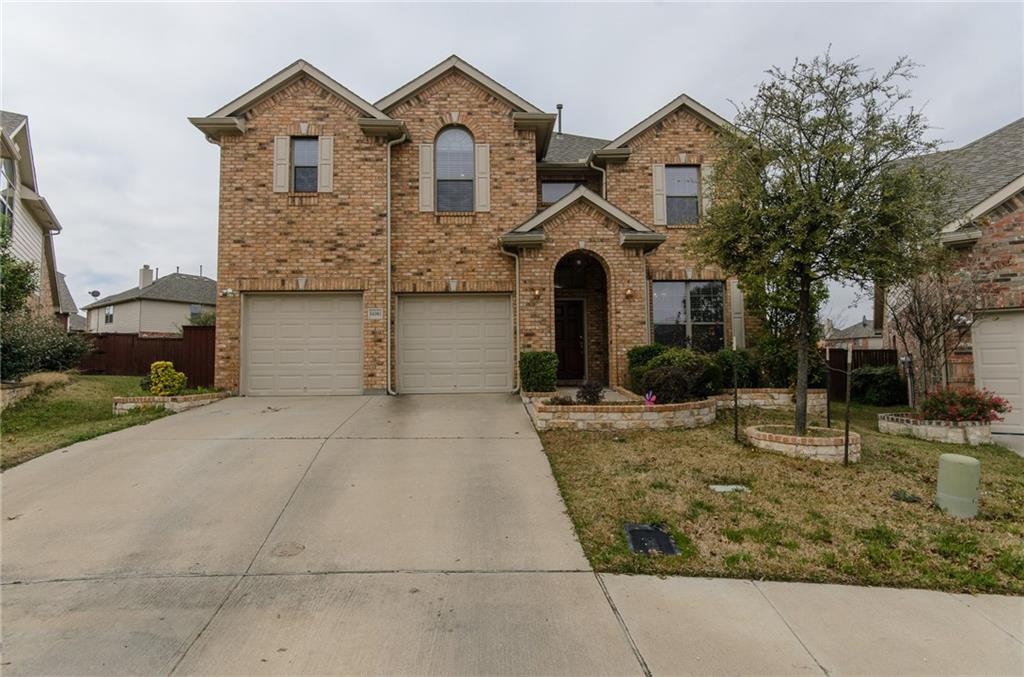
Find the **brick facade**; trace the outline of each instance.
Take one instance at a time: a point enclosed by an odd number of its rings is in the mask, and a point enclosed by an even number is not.
[[[385,389],[386,320],[368,319],[365,308],[386,308],[386,140],[366,135],[358,123],[367,114],[308,74],[301,74],[238,113],[245,131],[217,138],[221,148],[216,373],[216,386],[231,390],[240,388],[242,303],[247,293],[294,291],[356,292],[363,295],[363,380],[366,391]],[[537,131],[515,128],[515,105],[460,70],[452,69],[380,112],[403,123],[409,138],[392,149],[392,288],[395,296],[428,293],[509,293],[516,289],[515,260],[502,252],[497,239],[541,211],[540,178],[579,180],[600,195],[600,175],[590,168],[546,173],[537,166]],[[604,290],[587,290],[588,373],[613,385],[625,385],[627,349],[649,341],[649,279],[723,279],[720,270],[701,264],[688,249],[694,228],[656,227],[669,238],[651,255],[621,245],[619,224],[597,209],[580,201],[544,224],[545,242],[539,249],[520,249],[520,287],[518,336],[521,350],[554,350],[554,269],[562,258],[579,250],[599,261],[607,277]],[[419,208],[419,143],[433,143],[441,129],[456,124],[468,130],[475,142],[490,145],[490,210],[472,213],[422,212]],[[706,162],[715,133],[707,123],[686,111],[670,115],[629,144],[634,155],[625,163],[607,165],[607,198],[646,225],[652,222],[651,162],[685,162]],[[333,193],[275,193],[272,186],[274,137],[283,135],[334,136]],[[729,296],[727,291],[724,319],[727,345],[731,338]]]
[[[978,285],[979,299],[978,310],[1024,308],[1024,191],[1021,191],[993,210],[978,224],[982,235],[971,247],[962,251],[959,261],[961,269],[972,274]]]

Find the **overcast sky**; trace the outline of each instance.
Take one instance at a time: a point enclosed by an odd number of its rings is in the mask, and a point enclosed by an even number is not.
[[[938,137],[957,147],[1022,116],[1022,4],[648,4],[477,5],[209,4],[19,4],[0,1],[0,107],[29,115],[40,187],[65,229],[56,239],[57,260],[79,305],[87,304],[91,288],[108,295],[137,284],[137,269],[146,262],[162,272],[216,273],[218,151],[185,118],[209,113],[298,58],[303,57],[369,101],[375,101],[454,52],[543,109],[564,103],[564,131],[611,139],[683,92],[731,119],[731,100],[747,100],[768,66],[814,56],[831,45],[835,57],[858,57],[863,65],[884,68],[904,53],[924,65],[913,85],[916,104],[924,105]],[[853,292],[837,290],[826,313],[840,323],[857,321],[870,304],[850,309]]]

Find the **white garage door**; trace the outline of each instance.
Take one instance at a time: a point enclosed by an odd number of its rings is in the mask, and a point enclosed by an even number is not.
[[[399,296],[397,321],[398,384],[400,393],[446,393],[507,392],[512,389],[512,329],[510,296],[504,295],[465,295]]]
[[[984,388],[1009,400],[1013,410],[1004,416],[1005,420],[992,426],[994,441],[1024,453],[1024,311],[986,314],[980,317],[972,329],[975,379],[977,388]]]
[[[362,393],[362,305],[360,295],[295,293],[291,294],[245,294],[243,312],[244,319],[242,377],[244,394],[252,396],[277,395],[338,395]]]

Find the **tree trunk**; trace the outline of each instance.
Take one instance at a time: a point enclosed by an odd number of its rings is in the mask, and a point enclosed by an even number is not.
[[[807,426],[807,395],[811,325],[814,319],[811,315],[811,277],[805,273],[800,273],[800,288],[798,300],[797,319],[798,330],[797,335],[797,373],[795,397],[795,419],[794,428],[797,435],[805,434]]]

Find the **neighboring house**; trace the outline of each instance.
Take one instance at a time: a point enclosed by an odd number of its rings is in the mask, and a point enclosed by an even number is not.
[[[66,322],[60,316],[60,303],[53,236],[61,232],[61,226],[45,198],[39,194],[36,172],[27,116],[0,110],[0,214],[4,226],[11,235],[13,256],[35,264],[39,272],[38,292],[29,301],[30,308],[35,312],[47,315],[55,315],[61,323]]]
[[[128,290],[100,299],[84,307],[87,312],[86,321],[86,330],[91,333],[125,333],[145,335],[165,335],[180,334],[183,327],[205,313],[212,312],[216,305],[217,281],[206,277],[177,273],[154,279],[154,271],[146,264],[140,269],[138,286]]]
[[[216,385],[250,395],[348,394],[392,390],[402,393],[509,392],[515,387],[518,352],[549,349],[560,355],[559,379],[565,383],[593,379],[613,385],[626,385],[628,348],[652,341],[712,349],[745,344],[748,320],[737,283],[686,253],[707,205],[702,196],[702,174],[709,172],[714,136],[729,123],[688,96],[681,96],[611,141],[556,132],[557,115],[545,112],[454,55],[372,104],[301,59],[206,117],[190,119],[221,150]]]
[[[56,313],[59,320],[68,332],[76,330],[75,326],[78,322],[73,318],[79,318],[82,322],[81,329],[77,330],[84,330],[84,319],[79,315],[77,306],[68,287],[64,274],[57,272],[58,306]]]
[[[885,347],[881,329],[875,330],[875,322],[864,316],[860,322],[842,329],[836,329],[830,320],[826,321],[819,346],[834,349],[846,349],[852,344],[853,349],[881,349]]]
[[[957,183],[957,191],[950,196],[956,213],[963,215],[942,228],[942,242],[957,252],[961,272],[971,276],[977,292],[976,314],[969,345],[962,345],[952,354],[945,375],[952,383],[964,378],[956,374],[961,371],[969,381],[973,362],[973,381],[978,388],[985,388],[1008,399],[1014,409],[1000,425],[992,426],[998,442],[1024,452],[1024,118],[1021,118],[961,148],[929,155],[917,161],[939,164],[949,169]]]

